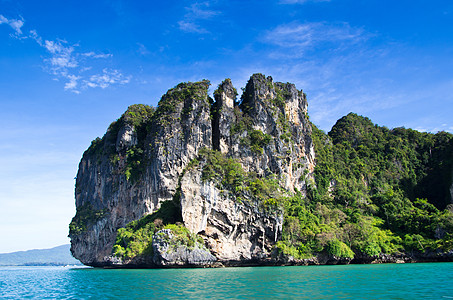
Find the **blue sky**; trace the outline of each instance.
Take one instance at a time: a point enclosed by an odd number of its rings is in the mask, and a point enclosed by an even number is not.
[[[96,136],[102,136],[110,123],[118,118],[130,104],[141,103],[156,105],[162,94],[180,82],[208,79],[212,82],[211,93],[224,78],[231,78],[237,88],[243,87],[250,75],[257,72],[272,76],[275,81],[291,82],[308,94],[310,120],[327,132],[337,119],[352,111],[370,118],[376,123],[392,128],[401,126],[432,132],[443,130],[453,132],[453,1],[329,0],[231,1],[221,0],[193,1],[72,1],[20,1],[0,0],[0,229],[1,235],[0,252],[45,248],[67,243],[68,224],[75,212],[74,197],[74,179],[82,153]]]

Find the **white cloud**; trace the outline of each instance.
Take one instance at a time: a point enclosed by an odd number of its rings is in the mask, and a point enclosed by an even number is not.
[[[137,51],[140,55],[145,56],[149,54],[150,54],[150,52],[146,47],[146,46],[140,43],[137,43],[138,47],[139,47]]]
[[[0,15],[0,24],[4,24],[2,23],[9,25],[15,32],[15,33],[17,36],[22,35],[21,27],[22,28],[24,24],[24,23],[23,19],[9,19],[5,17],[2,15]]]
[[[108,53],[97,53],[93,51],[82,52],[78,51],[80,44],[69,44],[67,41],[59,39],[55,40],[45,40],[38,34],[36,30],[30,30],[28,35],[23,35],[22,28],[24,24],[24,19],[8,19],[0,14],[0,24],[8,24],[15,32],[14,38],[33,40],[47,52],[48,56],[43,59],[46,64],[45,70],[55,76],[54,80],[62,80],[64,83],[64,89],[75,93],[79,93],[84,89],[91,87],[99,87],[104,88],[116,84],[125,84],[130,82],[130,76],[126,76],[118,70],[108,70],[101,61],[113,57],[113,55]]]
[[[50,62],[53,74],[57,75],[61,72],[66,73],[68,68],[74,68],[78,67],[77,57],[73,54],[74,50],[74,46],[69,46],[66,41],[53,41],[45,40],[44,44],[44,48],[51,54],[51,57],[46,61]]]
[[[50,53],[54,54],[63,52],[64,48],[65,49],[61,44],[60,42],[55,42],[46,40],[44,44],[44,46]],[[64,52],[72,52],[73,50],[74,49],[67,51]]]
[[[78,84],[78,80],[82,77],[73,75],[68,75],[67,78],[70,81],[66,82],[64,89],[67,90],[72,90],[78,93],[78,91],[76,89]]]
[[[40,46],[43,46],[42,38],[38,35],[36,30],[30,30],[30,32],[29,37],[36,41]]]
[[[178,23],[180,30],[187,32],[202,34],[210,33],[209,31],[200,25],[199,22],[201,20],[208,20],[213,18],[221,14],[221,12],[216,10],[211,9],[211,1],[205,1],[203,2],[197,2],[185,8],[187,12],[184,16],[183,20],[178,21]]]
[[[192,22],[182,20],[178,22],[179,28],[183,31],[187,32],[203,34],[208,33],[210,32],[203,28],[199,25]]]
[[[326,43],[340,47],[345,43],[354,44],[367,38],[362,29],[351,27],[348,23],[328,24],[320,22],[318,23],[304,23],[292,22],[292,23],[280,25],[264,34],[263,42],[281,47],[296,50],[291,55],[302,56],[304,52],[315,47]]]
[[[220,12],[215,10],[209,9],[210,5],[211,5],[209,1],[204,1],[206,2],[197,2],[193,4],[189,7],[186,7],[186,10],[188,10],[188,16],[192,18],[201,19],[209,19],[215,16],[220,14]]]
[[[94,52],[85,52],[87,53],[82,53],[81,55],[86,57],[99,58],[110,58],[114,56],[112,54],[108,54],[102,53],[98,54]]]
[[[99,87],[103,89],[115,84],[126,84],[130,82],[130,76],[125,76],[117,70],[112,70],[104,69],[102,73],[103,74],[98,74],[92,75],[89,79],[84,81],[84,85],[87,87],[96,88],[94,87]]]
[[[453,133],[453,127],[441,126],[437,127],[434,127],[429,129],[425,127],[416,127],[413,129],[422,132],[435,133],[433,134],[444,131],[445,132]]]

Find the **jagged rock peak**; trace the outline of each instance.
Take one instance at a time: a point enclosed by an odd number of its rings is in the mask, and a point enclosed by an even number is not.
[[[247,83],[243,95],[242,93],[240,108],[251,116],[255,116],[259,114],[263,111],[270,112],[276,109],[280,110],[285,116],[287,120],[297,125],[304,125],[304,119],[306,119],[308,103],[307,105],[306,95],[305,95],[302,90],[297,90],[294,84],[290,83],[273,82],[272,76],[265,77],[263,74],[257,74],[253,74]],[[265,126],[266,120],[259,120],[263,127]]]
[[[213,104],[212,108],[213,121],[212,119],[213,133],[212,141],[213,143],[213,148],[220,151],[225,154],[229,153],[231,146],[231,141],[230,136],[231,124],[235,122],[234,106],[236,102],[236,98],[238,94],[229,78],[223,81],[214,92],[215,103]]]
[[[228,107],[233,108],[234,106],[235,101],[238,94],[236,89],[233,85],[231,81],[231,79],[227,78],[220,84],[214,93],[214,98],[217,103],[217,107],[221,107],[225,106]]]
[[[259,99],[270,99],[280,95],[282,99],[278,99],[282,102],[276,104],[282,104],[293,99],[298,99],[301,103],[301,107],[306,114],[307,106],[306,96],[301,89],[299,92],[294,84],[290,83],[274,82],[271,76],[266,77],[262,74],[258,73],[252,75],[246,85],[242,100],[242,105],[250,105],[252,101],[256,101]]]

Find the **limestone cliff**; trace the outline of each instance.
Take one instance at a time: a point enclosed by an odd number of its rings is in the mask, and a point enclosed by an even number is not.
[[[156,109],[146,105],[133,105],[116,121],[112,123],[103,137],[94,140],[81,159],[77,176],[75,193],[77,212],[70,225],[71,249],[74,256],[87,265],[109,267],[163,267],[357,263],[431,261],[453,261],[453,135],[445,132],[434,134],[422,133],[409,129],[380,127],[367,118],[351,113],[337,121],[328,135],[309,122],[306,95],[292,84],[276,82],[260,73],[251,76],[239,100],[231,79],[224,80],[213,93],[213,100],[208,93],[209,81],[182,83],[171,89],[161,99]]]
[[[305,193],[307,184],[313,178],[314,152],[305,94],[292,84],[273,82],[272,77],[256,74],[249,79],[239,102],[236,90],[229,79],[225,80],[214,93],[215,102],[208,94],[209,82],[183,83],[168,91],[161,99],[156,109],[143,105],[133,105],[115,122],[111,125],[102,139],[96,139],[82,157],[77,176],[75,193],[77,213],[70,225],[71,250],[74,256],[85,264],[95,266],[153,266],[229,264],[249,264],[270,261],[272,250],[282,231],[283,213],[275,198],[297,191]],[[132,243],[125,230],[141,231],[141,240],[147,240],[149,247],[133,253],[123,247]],[[189,230],[190,234],[183,231],[176,233],[181,226]],[[180,227],[163,228],[173,223]],[[162,242],[162,235],[167,236],[166,244]],[[169,204],[175,208],[168,213]]]

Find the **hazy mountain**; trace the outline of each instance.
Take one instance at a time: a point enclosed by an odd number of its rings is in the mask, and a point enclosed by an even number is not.
[[[32,265],[71,265],[80,264],[80,262],[73,257],[70,252],[70,246],[71,245],[67,244],[48,249],[38,249],[8,253],[4,253],[0,254],[0,265],[3,266]]]

